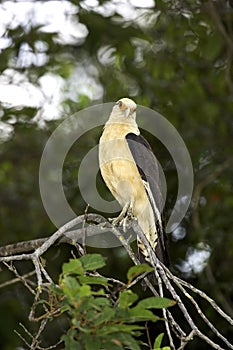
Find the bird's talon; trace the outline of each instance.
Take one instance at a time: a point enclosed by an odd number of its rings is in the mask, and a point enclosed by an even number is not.
[[[108,218],[108,220],[113,226],[117,226],[120,222],[119,218],[117,217],[115,218]]]

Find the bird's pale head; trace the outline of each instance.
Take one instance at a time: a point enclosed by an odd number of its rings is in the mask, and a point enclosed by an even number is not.
[[[136,110],[137,106],[135,102],[132,100],[128,98],[120,98],[122,99],[118,100],[113,108],[113,114],[114,112],[117,114],[123,116],[127,118],[130,117],[135,119],[136,115]]]

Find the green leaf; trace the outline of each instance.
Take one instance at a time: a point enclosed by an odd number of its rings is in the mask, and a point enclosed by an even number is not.
[[[62,337],[62,338],[65,343],[65,350],[82,350],[82,348],[78,341],[76,341],[73,339],[67,338],[69,337],[65,338],[65,336]]]
[[[71,298],[76,297],[80,289],[80,286],[77,280],[73,277],[69,276],[65,276],[62,280],[61,285],[61,287],[64,293],[67,297]]]
[[[97,350],[101,349],[101,341],[98,336],[93,335],[89,335],[89,334],[84,336],[85,350]]]
[[[147,321],[151,321],[156,322],[158,319],[158,317],[148,310],[139,306],[137,306],[129,310],[128,311],[128,322],[134,322]]]
[[[130,282],[135,278],[140,275],[146,272],[150,272],[154,270],[155,269],[147,264],[139,264],[141,265],[136,265],[131,267],[128,271],[127,276],[129,282]]]
[[[104,350],[124,350],[124,345],[118,340],[117,335],[113,335],[107,336],[109,335],[105,336],[104,335],[103,342],[103,346]]]
[[[76,333],[75,331],[70,329],[71,330],[68,330],[67,334],[64,335],[60,338],[64,341],[65,345],[65,349],[68,350],[80,350],[82,349],[80,344],[81,343],[73,339]]]
[[[79,282],[82,284],[96,284],[105,286],[108,285],[108,279],[104,277],[94,276],[80,276],[79,278]]]
[[[68,263],[64,263],[62,267],[62,270],[63,274],[74,274],[83,275],[84,271],[83,270],[82,264],[81,264],[80,260],[76,259],[70,259]]]
[[[122,343],[128,348],[126,349],[139,350],[140,350],[140,348],[137,342],[130,334],[126,333],[117,333],[119,334],[115,334],[115,339],[116,339]]]
[[[109,334],[118,332],[122,332],[132,334],[134,334],[135,331],[144,329],[144,327],[137,325],[136,325],[117,324],[113,325],[106,325],[102,327],[98,330],[98,335],[101,336]]]
[[[127,308],[131,305],[136,301],[138,300],[138,295],[134,293],[130,290],[126,290],[122,292],[121,292],[118,300],[119,302],[119,307],[122,308]]]
[[[114,309],[109,307],[105,307],[102,311],[103,312],[98,313],[97,316],[93,317],[92,322],[93,320],[93,324],[96,328],[98,326],[102,323],[106,323],[112,319],[113,319],[115,315],[115,311]]]
[[[92,295],[91,287],[88,285],[84,285],[80,287],[78,294],[79,297],[84,297]]]
[[[158,335],[155,340],[153,348],[156,348],[154,349],[158,348],[160,349],[164,335],[164,333],[162,333]]]
[[[99,254],[87,254],[83,256],[78,260],[82,262],[82,264],[85,271],[92,271],[101,268],[106,265],[104,258]]]
[[[100,298],[95,298],[93,302],[94,307],[97,307],[98,309],[103,307],[105,306],[109,306],[110,304],[110,300],[104,297],[98,297]]]
[[[166,308],[174,305],[176,302],[172,300],[166,298],[158,297],[151,297],[144,299],[140,301],[139,300],[138,306],[149,309],[152,308],[158,308],[158,309],[162,308]]]
[[[106,294],[104,289],[102,288],[96,291],[93,291],[93,295],[97,296],[104,295]]]

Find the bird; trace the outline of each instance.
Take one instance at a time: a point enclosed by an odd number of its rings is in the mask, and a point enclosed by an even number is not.
[[[99,165],[101,175],[107,187],[123,209],[120,214],[113,222],[114,224],[121,223],[128,214],[136,218],[139,226],[146,237],[157,257],[164,265],[169,266],[169,259],[166,244],[166,237],[162,209],[162,198],[158,167],[158,162],[149,143],[140,133],[136,120],[136,110],[137,106],[135,102],[128,98],[121,98],[116,102],[106,123],[99,141]],[[151,262],[150,254],[139,238],[137,236],[137,243],[140,263]]]

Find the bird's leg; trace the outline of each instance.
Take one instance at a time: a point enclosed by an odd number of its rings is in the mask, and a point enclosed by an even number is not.
[[[122,223],[122,222],[124,219],[128,210],[130,207],[130,202],[127,202],[124,206],[121,212],[118,217],[115,218],[111,220],[113,225],[115,226],[116,225],[120,223]]]
[[[127,214],[126,218],[128,219],[132,219],[134,217],[133,212],[133,202],[131,201],[128,207]]]
[[[133,213],[132,202],[127,202],[129,203],[126,203],[121,212],[117,218],[111,219],[110,220],[114,226],[115,225],[119,224],[123,227],[123,231],[126,232],[127,225],[129,221],[133,218]]]
[[[133,218],[133,213],[132,202],[130,202],[128,206],[126,215],[124,217],[121,221],[120,223],[123,227],[123,231],[126,232],[127,225],[129,221]]]

